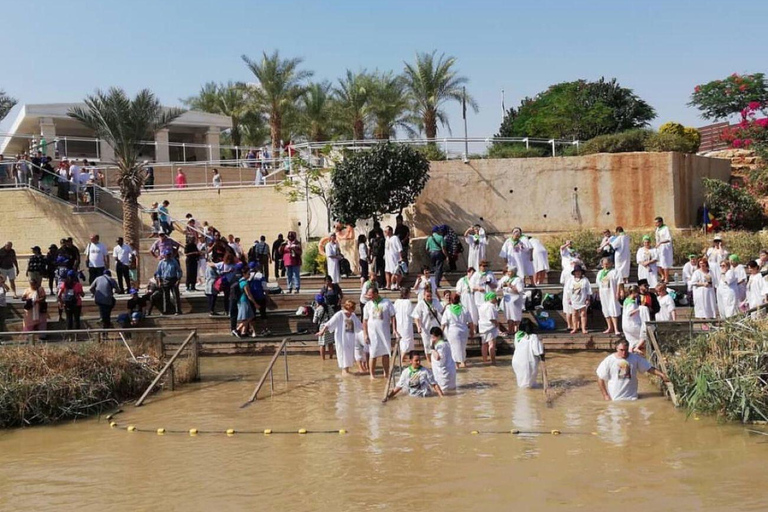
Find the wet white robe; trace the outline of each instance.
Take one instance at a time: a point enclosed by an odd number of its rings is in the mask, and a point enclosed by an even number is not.
[[[534,387],[537,381],[538,369],[540,357],[544,352],[543,346],[540,340],[536,334],[527,334],[520,332],[515,337],[515,347],[512,359],[512,367],[519,387],[528,388]]]
[[[471,318],[466,310],[462,309],[458,316],[454,314],[449,306],[445,308],[442,316],[441,323],[445,337],[449,343],[454,360],[458,363],[463,363],[466,359],[466,350],[469,333],[469,329],[468,325],[471,321]]]
[[[716,282],[715,277],[711,271],[706,274],[698,268],[693,274],[690,281],[693,292],[694,306],[694,314],[695,318],[708,319],[714,319],[717,315],[717,305],[715,288]],[[694,286],[698,283],[707,283],[711,283],[712,287]]]
[[[449,342],[440,339],[430,353],[430,358],[434,379],[443,391],[456,389],[456,363],[453,358],[452,352]]]
[[[397,299],[394,304],[396,325],[398,333],[400,336],[400,350],[403,355],[408,353],[415,349],[412,312],[414,308],[413,303],[408,299]]]
[[[617,298],[619,286],[622,281],[621,275],[616,269],[612,269],[605,272],[602,270],[597,273],[595,285],[599,291],[601,307],[604,317],[617,317],[621,316],[621,306]]]
[[[357,334],[362,331],[362,324],[356,315],[353,313],[348,316],[343,310],[334,314],[329,321],[325,324],[328,331],[334,333],[335,348],[337,356],[337,362],[340,369],[353,367],[356,359],[355,354],[355,349]]]
[[[433,298],[431,303],[433,314],[430,310],[427,303],[423,299],[418,301],[413,310],[411,315],[413,319],[418,319],[422,328],[421,336],[424,349],[427,354],[432,349],[430,334],[430,330],[434,327],[439,327],[442,318],[443,310],[443,306],[437,299]]]
[[[644,247],[640,247],[637,252],[636,256],[636,260],[638,267],[638,280],[647,279],[650,288],[655,288],[658,282],[658,269],[656,262],[646,266],[640,264],[658,259],[658,254],[655,248],[647,249]]]
[[[381,299],[377,305],[374,301],[369,301],[364,308],[363,318],[367,321],[367,329],[370,342],[370,359],[374,358],[391,355],[391,320],[395,314],[394,305],[387,299]]]

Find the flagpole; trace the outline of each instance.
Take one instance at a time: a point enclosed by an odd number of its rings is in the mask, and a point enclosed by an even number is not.
[[[505,91],[503,88],[501,91],[501,97],[502,117],[502,123],[503,121],[505,116],[506,116],[505,99]]]
[[[462,108],[463,112],[464,128],[464,138],[465,146],[464,159],[464,163],[468,163],[468,138],[466,108],[466,87],[463,87]]]

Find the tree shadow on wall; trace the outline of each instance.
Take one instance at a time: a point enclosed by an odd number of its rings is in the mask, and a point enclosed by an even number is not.
[[[426,233],[430,233],[432,226],[446,224],[452,228],[461,236],[467,228],[477,223],[481,225],[485,230],[487,234],[498,233],[498,226],[492,220],[478,216],[475,212],[469,211],[465,205],[460,205],[454,201],[447,200],[439,202],[433,202],[424,204],[419,209],[415,222],[419,228]]]

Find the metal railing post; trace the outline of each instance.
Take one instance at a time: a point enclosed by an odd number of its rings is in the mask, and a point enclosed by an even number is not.
[[[287,346],[286,345],[283,349],[284,360],[285,372],[285,378],[287,384],[289,380],[288,357],[287,348]]]

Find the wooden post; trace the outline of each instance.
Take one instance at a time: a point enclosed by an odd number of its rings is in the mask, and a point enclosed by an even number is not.
[[[663,355],[660,349],[656,335],[656,325],[652,326],[648,326],[647,331],[652,350],[657,354],[657,359],[659,367],[664,374],[667,374],[666,364],[663,358]],[[672,402],[676,408],[678,405],[678,400],[672,383],[670,382],[665,383],[667,391]]]
[[[194,336],[195,332],[191,332],[187,337],[168,362],[145,391],[136,403],[135,406],[137,407],[141,406],[145,399],[158,383],[166,372],[170,369],[175,361]]]
[[[391,383],[393,379],[393,373],[395,362],[401,358],[400,354],[400,350],[399,343],[396,343],[390,362],[389,374],[386,385],[385,389],[385,393],[381,403],[386,403],[389,398],[389,394],[391,387]]]
[[[285,374],[285,380],[287,384],[289,380],[289,376],[288,359],[287,346],[284,346],[283,349],[284,362]]]

